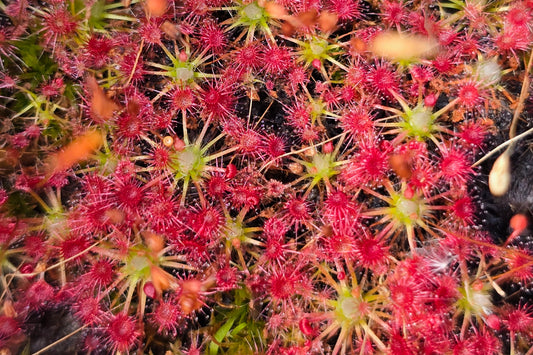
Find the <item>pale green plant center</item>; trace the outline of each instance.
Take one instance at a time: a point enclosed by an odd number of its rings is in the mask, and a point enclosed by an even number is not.
[[[263,16],[263,10],[260,6],[255,3],[251,3],[249,4],[242,9],[243,13],[246,18],[252,21],[256,21],[260,20]]]
[[[205,163],[200,147],[196,145],[191,145],[186,147],[183,151],[177,153],[175,161],[176,163],[174,167],[178,174],[178,177],[186,177],[188,176],[194,180],[199,179],[204,169]]]
[[[46,216],[45,220],[45,224],[47,229],[51,235],[63,235],[69,231],[69,228],[65,216],[62,212],[58,211],[53,211],[48,215]]]
[[[336,302],[335,310],[337,322],[343,327],[350,327],[354,325],[362,320],[362,315],[360,311],[361,300],[357,298],[352,296],[348,290],[345,290]]]
[[[138,248],[134,248],[130,249],[130,252],[126,262],[122,269],[122,272],[129,277],[147,280],[150,276],[150,268],[154,263],[147,254],[147,251],[137,247]]]
[[[198,160],[198,157],[194,153],[192,150],[186,149],[179,155],[178,160],[183,173],[188,174],[189,174],[194,167]]]
[[[411,131],[411,135],[423,137],[431,133],[433,127],[432,126],[434,119],[430,110],[423,106],[417,106],[412,112],[411,114],[406,115],[406,120],[410,127]]]
[[[419,211],[419,205],[414,201],[402,198],[401,197],[396,207],[399,213],[405,216],[407,216],[418,215]]]
[[[472,288],[473,287],[465,282],[465,286],[460,288],[459,290],[463,297],[458,301],[458,306],[463,309],[470,311],[474,315],[479,316],[493,313],[492,312],[493,304],[492,305],[491,297],[488,291],[484,289],[479,290]]]
[[[323,104],[320,102],[313,102],[311,105],[312,109],[312,113],[319,115],[323,110]]]
[[[476,73],[479,80],[488,85],[495,84],[500,81],[502,75],[500,65],[494,60],[488,60],[479,62],[476,68]]]
[[[302,52],[302,59],[305,60],[309,65],[313,60],[317,59],[321,60],[328,57],[328,43],[326,40],[318,38],[312,38],[309,42],[305,42],[301,43],[303,48]]]
[[[335,166],[335,158],[333,154],[326,154],[316,153],[313,157],[311,162],[304,162],[305,167],[306,166],[308,174],[313,178],[312,186],[313,186],[322,180],[325,180],[337,174],[338,172]]]
[[[137,255],[132,257],[129,263],[129,265],[132,269],[141,270],[150,266],[150,262],[145,256],[141,256]]]
[[[330,156],[326,154],[315,154],[313,157],[313,165],[309,167],[308,166],[308,170],[311,174],[323,177],[330,175],[329,173],[331,169],[331,165],[330,167],[331,161]],[[315,170],[316,168],[316,171],[312,171]]]
[[[402,195],[398,194],[393,196],[393,201],[391,204],[391,211],[397,221],[404,225],[410,225],[414,224],[421,219],[424,212],[425,206],[423,202],[415,196],[415,197],[409,199]]]
[[[184,67],[180,67],[182,68],[175,68],[174,75],[177,80],[182,80],[180,81],[186,82],[194,78],[194,73],[190,68]]]
[[[340,303],[340,308],[342,312],[343,315],[348,319],[357,319],[359,315],[358,308],[358,302],[352,297],[351,297],[343,299]]]
[[[325,52],[325,48],[323,43],[322,42],[316,43],[312,42],[310,45],[311,52],[316,56],[319,57]]]
[[[245,234],[243,229],[241,225],[230,219],[229,218],[226,222],[225,230],[225,234],[228,240],[231,240],[236,238],[240,239],[244,239]]]

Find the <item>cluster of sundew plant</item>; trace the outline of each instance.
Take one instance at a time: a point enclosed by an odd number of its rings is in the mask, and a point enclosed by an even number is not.
[[[32,1],[0,2],[0,107],[2,118],[0,149],[0,350],[13,353],[64,353],[73,347],[81,353],[270,354],[464,354],[533,353],[532,248],[526,241],[531,210],[515,210],[505,236],[484,230],[479,191],[488,181],[475,166],[492,147],[493,136],[509,135],[505,158],[521,136],[517,130],[527,127],[533,38],[531,1],[460,1],[424,2],[336,0],[286,1]],[[74,321],[74,331],[47,335],[39,325],[54,319],[61,324],[65,310]],[[501,163],[491,171],[492,182],[504,184],[509,173]],[[514,122],[502,120],[508,112]]]

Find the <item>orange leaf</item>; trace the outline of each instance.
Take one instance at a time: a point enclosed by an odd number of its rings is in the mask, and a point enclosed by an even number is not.
[[[145,4],[145,9],[147,14],[154,17],[159,17],[163,15],[167,10],[168,4],[166,0],[146,0]]]
[[[169,289],[172,280],[172,276],[159,267],[154,265],[150,266],[150,270],[152,282],[158,294],[161,294],[163,290],[164,291]]]
[[[103,137],[101,133],[94,130],[95,131],[90,131],[77,138],[57,153],[53,155],[50,161],[51,172],[54,173],[62,171],[67,169],[78,162],[86,159],[95,151],[100,148],[103,142]]]
[[[177,25],[167,20],[161,24],[160,29],[168,36],[172,39],[178,39],[179,37],[179,31]]]
[[[146,246],[152,251],[156,253],[160,252],[165,246],[165,241],[163,237],[159,235],[149,231],[143,231],[141,233],[144,239]]]
[[[296,29],[297,28],[288,21],[281,23],[281,31],[285,36],[289,37],[293,35]]]
[[[323,32],[332,32],[335,28],[337,24],[338,18],[336,14],[331,12],[325,11],[323,11],[318,18],[318,24],[320,28]]]
[[[264,6],[265,10],[269,15],[271,18],[282,19],[286,17],[287,13],[285,9],[282,5],[277,4],[274,2],[266,2]]]
[[[183,312],[187,315],[198,309],[202,307],[203,304],[200,299],[200,294],[202,291],[203,286],[201,281],[194,279],[184,280],[181,286],[182,286],[181,292],[179,296],[178,301],[181,307]]]
[[[405,154],[392,154],[389,159],[389,165],[400,178],[405,179],[410,179],[413,173],[411,163],[409,157]]]
[[[118,110],[118,106],[110,99],[106,95],[103,90],[98,84],[94,77],[87,77],[87,84],[90,92],[92,96],[91,101],[91,112],[94,117],[99,121],[106,121],[112,118],[114,111]]]
[[[317,21],[318,17],[318,14],[316,10],[309,10],[311,11],[303,12],[301,13],[296,16],[299,22],[300,20],[302,27],[310,27],[315,25]]]
[[[362,39],[355,37],[353,37],[350,41],[350,54],[355,55],[364,53],[367,49],[367,45]]]
[[[377,35],[371,42],[370,49],[375,55],[394,60],[406,60],[422,58],[426,58],[435,55],[438,49],[438,42],[434,39],[429,37],[417,35],[406,35],[395,32],[384,32]]]

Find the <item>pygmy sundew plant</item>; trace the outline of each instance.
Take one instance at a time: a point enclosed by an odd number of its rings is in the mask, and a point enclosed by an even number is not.
[[[11,354],[381,354],[533,354],[533,245],[531,241],[531,151],[521,140],[531,132],[532,98],[533,2],[528,0],[423,2],[339,0],[216,0],[50,1],[18,0],[0,3],[0,295],[0,353]],[[501,154],[491,171],[489,166],[497,152]]]

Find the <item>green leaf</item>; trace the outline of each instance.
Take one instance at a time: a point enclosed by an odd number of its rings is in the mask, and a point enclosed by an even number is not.
[[[31,81],[33,89],[41,83],[50,79],[57,70],[57,65],[43,48],[37,43],[39,37],[35,36],[28,36],[27,38],[19,40],[15,43],[17,48],[19,49],[21,58],[25,65],[27,70],[18,77],[21,79],[26,79]]]
[[[9,196],[7,203],[7,209],[11,215],[15,216],[24,217],[30,217],[37,216],[37,213],[35,209],[35,206],[29,195],[17,190],[12,192]]]
[[[233,316],[228,319],[226,323],[219,328],[215,334],[214,339],[215,337],[216,341],[220,343],[226,337],[238,316],[238,314],[234,314]],[[218,353],[219,345],[214,342],[211,342],[209,346],[209,355],[215,355]]]
[[[237,334],[249,324],[246,323],[241,323],[235,327],[232,332],[232,335],[236,335]]]
[[[76,86],[69,82],[67,82],[65,88],[65,92],[64,90],[63,96],[67,98],[71,103],[75,104],[78,96],[79,87]]]
[[[105,4],[105,0],[100,0],[95,2],[95,3],[91,8],[91,13],[90,17],[88,21],[89,27],[92,29],[104,29],[107,22],[104,16],[106,13]]]
[[[49,120],[48,123],[42,132],[43,137],[44,136],[49,137],[55,140],[59,139],[69,133],[65,128],[59,121],[55,120]]]

